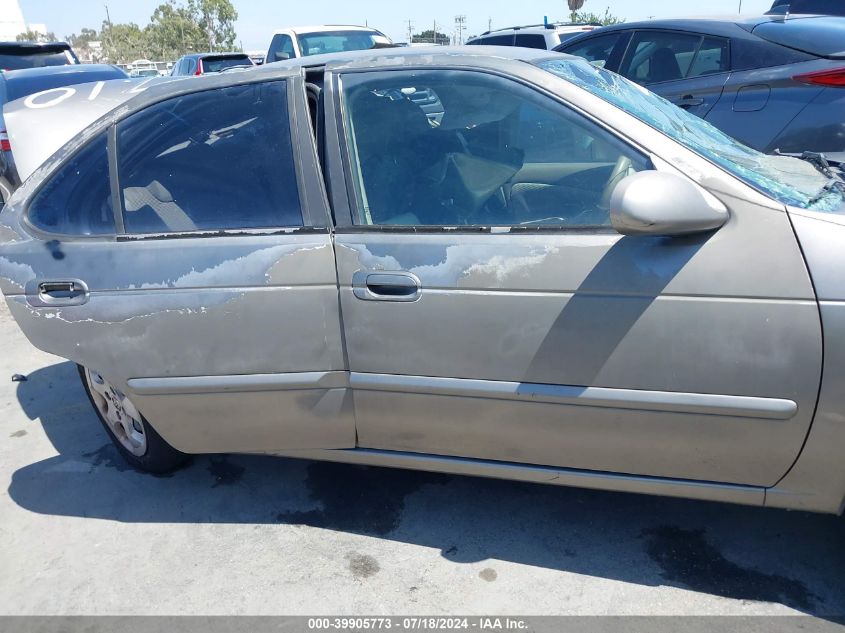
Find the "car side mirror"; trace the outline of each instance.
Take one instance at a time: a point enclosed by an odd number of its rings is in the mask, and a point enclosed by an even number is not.
[[[274,53],[275,61],[282,61],[289,60],[291,57],[289,53],[285,52],[278,51]]]
[[[724,225],[729,218],[729,211],[717,198],[688,179],[676,174],[650,170],[636,173],[621,180],[612,193],[610,203],[610,215],[613,228],[623,235],[679,236],[715,230]]]

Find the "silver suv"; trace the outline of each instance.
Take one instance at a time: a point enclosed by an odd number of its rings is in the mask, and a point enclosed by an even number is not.
[[[547,23],[535,25],[516,26],[488,31],[479,36],[468,39],[467,45],[481,45],[512,46],[551,50],[562,43],[582,33],[599,28],[603,25],[596,23]]]

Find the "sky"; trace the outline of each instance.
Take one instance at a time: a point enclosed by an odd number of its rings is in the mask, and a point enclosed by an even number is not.
[[[240,43],[245,50],[264,50],[268,47],[273,29],[289,26],[313,24],[367,24],[383,31],[396,41],[407,41],[408,19],[416,32],[431,29],[436,21],[438,31],[453,34],[455,15],[466,14],[466,36],[486,31],[490,22],[494,28],[542,22],[545,15],[551,20],[562,20],[568,17],[567,0],[513,0],[499,4],[485,0],[429,0],[407,4],[390,0],[319,0],[315,2],[282,0],[232,0],[239,14],[236,29]],[[165,0],[19,0],[26,23],[46,23],[48,30],[62,38],[79,31],[84,27],[99,28],[106,15],[106,3],[113,22],[134,22],[142,26],[146,25],[155,8]],[[601,13],[608,7],[611,13],[630,21],[655,18],[711,15],[737,15],[741,5],[743,15],[761,14],[771,7],[771,0],[640,0],[587,0],[583,9]]]

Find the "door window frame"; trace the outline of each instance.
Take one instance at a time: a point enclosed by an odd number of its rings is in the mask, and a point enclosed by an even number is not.
[[[42,180],[29,196],[21,217],[27,231],[34,236],[44,240],[113,242],[164,239],[203,238],[286,234],[315,232],[326,233],[331,231],[332,220],[323,184],[309,119],[304,82],[304,75],[264,78],[169,94],[145,104],[140,108],[126,113],[119,118],[86,130],[93,133],[90,138],[79,144]],[[180,232],[126,233],[123,216],[125,212],[120,184],[120,158],[117,143],[117,126],[125,119],[169,100],[221,89],[277,81],[285,81],[293,161],[303,221],[302,226],[283,226],[263,228],[248,228],[204,229]],[[30,221],[30,207],[40,190],[50,182],[74,157],[100,139],[106,134],[109,174],[109,187],[115,221],[114,233],[91,235],[49,232]]]
[[[508,234],[541,233],[564,234],[618,234],[612,226],[512,225],[367,225],[354,222],[356,217],[363,217],[353,167],[342,92],[342,76],[353,74],[409,73],[435,71],[458,71],[484,74],[516,83],[564,107],[598,127],[632,152],[641,155],[646,163],[654,167],[650,151],[622,135],[619,131],[556,94],[514,75],[494,70],[445,65],[375,69],[368,68],[333,71],[327,70],[325,74],[324,90],[328,90],[325,96],[325,113],[327,142],[324,157],[335,219],[334,232],[339,234],[383,232],[398,233],[434,233],[467,234],[495,233]]]

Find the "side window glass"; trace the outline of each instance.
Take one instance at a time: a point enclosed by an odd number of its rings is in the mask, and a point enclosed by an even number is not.
[[[169,232],[298,226],[303,223],[299,199],[287,108],[286,82],[279,81],[204,91],[175,98],[152,106],[122,121],[117,128],[120,184],[124,208],[124,222],[127,233]]]
[[[270,59],[266,60],[269,62],[281,61],[294,58],[295,56],[292,39],[290,36],[282,34],[276,34],[271,42],[270,53]]]
[[[685,78],[690,68],[702,38],[698,35],[667,32],[642,31],[635,34],[629,47],[629,59],[625,76],[638,83],[646,85]]]
[[[715,38],[705,37],[693,62],[687,75],[687,78],[696,77],[729,71],[729,50],[728,41],[720,38]]]
[[[534,34],[517,34],[515,37],[515,46],[520,47],[542,49],[547,49],[546,42],[544,35]]]
[[[621,36],[621,33],[613,33],[602,36],[592,37],[579,43],[574,43],[570,46],[566,48],[563,52],[576,56],[584,58],[592,64],[600,68],[604,68],[611,55],[616,44]]]
[[[48,232],[83,236],[113,234],[115,230],[111,196],[106,135],[105,132],[85,146],[58,171],[37,194],[29,205],[28,220],[36,227]]]
[[[609,225],[609,198],[616,183],[629,174],[648,168],[648,160],[606,131],[558,102],[511,81],[478,72],[437,71],[349,74],[342,77],[348,143],[357,190],[359,214],[355,223],[367,225],[473,226],[537,226],[580,227]],[[426,106],[417,94],[436,99],[437,107]]]
[[[486,37],[476,43],[480,45],[491,46],[513,46],[514,39],[514,35],[498,35],[496,36],[492,36]]]

